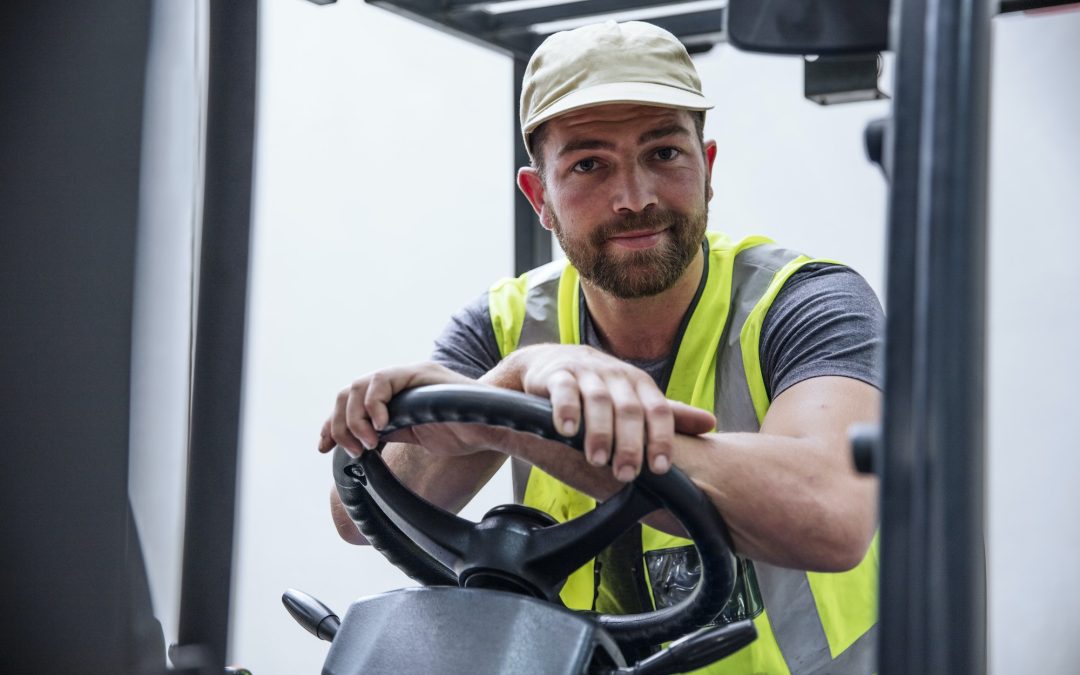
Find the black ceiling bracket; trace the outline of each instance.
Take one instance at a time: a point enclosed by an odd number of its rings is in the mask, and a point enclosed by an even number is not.
[[[804,94],[806,98],[821,105],[826,105],[883,99],[887,97],[878,87],[881,68],[881,53],[865,53],[863,54],[815,56],[804,56]]]

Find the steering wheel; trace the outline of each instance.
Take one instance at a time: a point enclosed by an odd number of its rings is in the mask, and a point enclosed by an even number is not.
[[[514,504],[495,507],[477,524],[430,504],[399,483],[380,456],[381,446],[354,459],[338,446],[334,459],[334,476],[343,505],[371,544],[406,574],[425,585],[498,588],[558,602],[558,593],[568,576],[598,554],[645,515],[664,507],[681,523],[697,547],[701,564],[700,582],[680,603],[652,612],[624,615],[597,615],[596,620],[621,644],[655,645],[683,636],[716,618],[734,589],[736,564],[729,533],[714,505],[677,466],[660,476],[644,468],[636,480],[586,514],[561,524],[542,511]],[[568,439],[553,428],[551,403],[542,397],[477,385],[435,385],[406,390],[389,401],[389,421],[380,436],[415,425],[440,422],[461,422],[500,426],[529,433],[582,450],[585,430]]]

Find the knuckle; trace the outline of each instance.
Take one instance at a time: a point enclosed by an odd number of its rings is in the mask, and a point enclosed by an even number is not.
[[[650,454],[654,455],[667,454],[671,451],[671,444],[665,440],[659,439],[651,440],[648,447]]]
[[[557,369],[548,376],[551,381],[561,384],[571,384],[574,380],[573,374],[567,370],[563,369]]]
[[[606,405],[610,406],[612,402],[611,394],[605,389],[601,387],[593,387],[587,392],[586,397],[589,402],[595,405]]]
[[[618,446],[615,451],[623,463],[631,464],[635,466],[641,464],[641,455],[640,448],[635,446],[623,443]]]
[[[590,446],[594,448],[600,448],[607,449],[611,447],[612,442],[612,438],[611,434],[605,431],[590,431],[588,434]]]
[[[363,430],[364,426],[362,422],[351,417],[346,423],[346,427],[354,436],[358,436]]]
[[[671,406],[667,403],[666,399],[661,399],[657,400],[651,400],[645,403],[645,408],[649,414],[655,416],[672,414]]]
[[[633,417],[641,417],[643,412],[642,405],[637,400],[625,400],[618,402],[615,406],[616,411],[620,416]]]
[[[578,406],[568,402],[565,402],[555,406],[555,413],[561,417],[566,418],[576,416],[578,411]]]

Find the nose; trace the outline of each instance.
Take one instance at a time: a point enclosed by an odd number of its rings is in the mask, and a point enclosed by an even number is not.
[[[657,204],[658,200],[653,179],[645,169],[635,165],[628,168],[619,175],[616,182],[616,189],[613,200],[613,210],[618,213],[625,214],[629,212],[638,213]]]

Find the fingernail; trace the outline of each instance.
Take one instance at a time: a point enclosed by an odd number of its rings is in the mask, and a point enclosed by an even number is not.
[[[619,481],[625,483],[633,481],[635,476],[635,469],[630,465],[624,465],[617,470],[616,477]]]
[[[660,455],[655,457],[652,464],[653,471],[656,473],[665,473],[670,467],[670,462],[666,455]]]
[[[562,431],[563,435],[568,436],[572,436],[575,432],[575,428],[576,426],[573,420],[563,420],[562,427]]]
[[[369,443],[368,441],[361,439],[361,443],[365,449],[369,450],[373,449],[374,446]]]
[[[596,466],[602,466],[606,464],[608,460],[608,453],[604,450],[597,450],[592,453],[590,460],[591,463]]]

